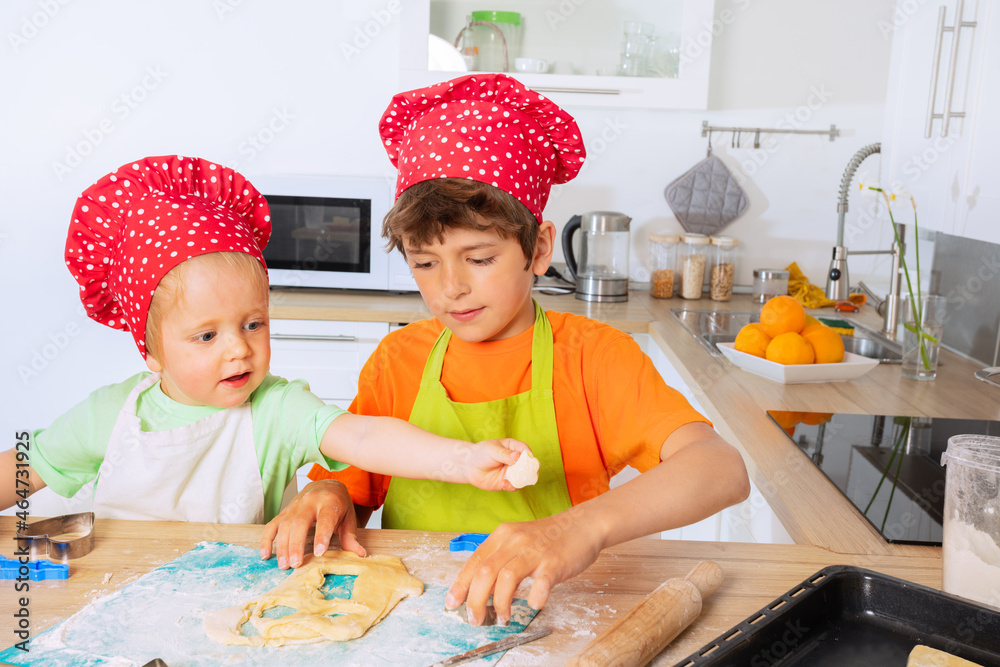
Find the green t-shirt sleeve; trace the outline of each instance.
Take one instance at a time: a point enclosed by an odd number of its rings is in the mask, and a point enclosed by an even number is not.
[[[94,391],[83,401],[62,415],[48,428],[35,431],[30,459],[31,466],[54,492],[63,497],[70,497],[76,494],[81,488],[95,479],[105,456],[114,426],[130,391],[150,373],[144,372],[131,377],[124,382],[103,387]]]
[[[347,411],[336,406],[326,404],[311,392],[305,380],[289,381],[269,374],[251,399],[255,444],[264,490],[266,520],[272,518],[279,510],[283,492],[300,467],[314,462],[334,472],[349,466],[328,458],[319,451],[323,436],[334,419]]]

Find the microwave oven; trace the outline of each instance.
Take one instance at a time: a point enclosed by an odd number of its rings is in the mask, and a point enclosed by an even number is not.
[[[405,259],[397,249],[387,253],[381,233],[382,222],[393,201],[393,183],[378,178],[302,176],[256,177],[252,182],[269,202],[272,230],[270,240],[263,252],[272,287],[299,287],[398,291],[417,291],[416,285]]]

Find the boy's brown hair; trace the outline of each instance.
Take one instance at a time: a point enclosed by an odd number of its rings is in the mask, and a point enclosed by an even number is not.
[[[475,180],[455,178],[437,178],[415,184],[403,192],[383,220],[382,236],[387,239],[387,247],[397,249],[405,255],[404,237],[419,248],[433,241],[441,242],[449,229],[471,229],[479,231],[494,231],[503,239],[517,239],[528,261],[527,268],[534,253],[539,223],[527,207],[511,195],[496,187]]]

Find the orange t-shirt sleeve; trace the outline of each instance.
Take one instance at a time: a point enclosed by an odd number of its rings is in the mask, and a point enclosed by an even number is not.
[[[345,484],[349,491],[352,501],[357,505],[365,507],[376,507],[382,504],[378,496],[375,477],[381,477],[352,466],[336,472],[329,471],[315,464],[307,476],[312,480],[317,481],[327,479],[337,480]]]

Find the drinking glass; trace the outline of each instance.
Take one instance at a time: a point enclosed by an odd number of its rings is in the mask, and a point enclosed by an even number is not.
[[[618,73],[623,76],[645,76],[648,65],[649,56],[653,44],[655,27],[653,23],[627,20],[624,23],[624,39],[621,45],[621,56]]]
[[[911,298],[908,294],[902,301],[902,317],[903,325],[901,370],[904,378],[926,381],[935,379],[941,340],[946,314],[947,297],[936,295],[924,295]]]

